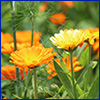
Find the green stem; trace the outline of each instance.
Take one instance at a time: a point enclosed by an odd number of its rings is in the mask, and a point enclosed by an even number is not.
[[[33,74],[32,79],[32,83],[34,91],[34,99],[37,99],[37,91],[36,78],[36,69],[37,68],[33,69]]]
[[[76,91],[75,90],[76,86],[74,81],[75,77],[73,67],[73,58],[72,60],[73,56],[72,58],[72,52],[70,52],[70,56],[71,68],[71,73],[72,77],[73,89],[75,99],[77,99],[76,95]]]
[[[89,65],[91,61],[91,45],[89,43]]]
[[[13,32],[14,46],[14,51],[18,50],[17,49],[16,42],[16,33],[15,20],[14,21],[15,17],[15,1],[13,1],[11,2],[11,6],[12,12],[11,10],[12,22],[12,26]],[[20,96],[21,96],[20,90],[21,92],[19,81],[20,81],[19,68],[16,67],[16,75],[17,79],[16,83],[17,87],[17,95]]]
[[[34,37],[33,30],[33,13],[31,12],[30,11],[31,15],[31,23],[32,33],[31,42],[31,46],[33,46],[33,35]]]

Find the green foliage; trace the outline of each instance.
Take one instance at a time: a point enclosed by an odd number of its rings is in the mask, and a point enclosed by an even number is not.
[[[99,87],[98,89],[99,85],[99,76],[94,82],[92,85],[88,95],[87,95],[86,99],[99,99]]]

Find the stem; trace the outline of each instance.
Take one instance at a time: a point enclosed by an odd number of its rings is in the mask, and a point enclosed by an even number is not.
[[[11,10],[12,22],[12,26],[13,32],[14,46],[14,51],[18,50],[17,49],[16,42],[16,33],[15,20],[14,22],[15,16],[15,1],[13,1],[11,2],[11,6],[12,12]],[[17,87],[17,91],[16,91],[18,96],[21,96],[20,90],[21,92],[19,81],[20,81],[19,68],[16,67],[16,75],[17,79],[16,83]]]
[[[33,46],[33,13],[31,12],[30,11],[31,15],[31,23],[32,33],[31,42],[31,46]]]
[[[37,92],[36,79],[36,69],[33,69],[33,74],[32,79],[32,83],[34,91],[34,99],[37,99]]]
[[[73,69],[73,62],[72,57],[73,59],[72,54],[72,52],[70,52],[70,57],[71,67],[71,71],[72,79],[73,87],[74,95],[75,99],[77,99],[76,95],[76,91],[75,90],[76,86],[74,81],[75,77]]]
[[[89,43],[89,65],[91,61],[91,45]]]

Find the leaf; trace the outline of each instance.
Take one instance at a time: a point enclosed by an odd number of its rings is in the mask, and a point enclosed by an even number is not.
[[[80,99],[84,99],[84,96],[88,94],[88,92],[83,93],[80,97],[77,98]]]
[[[99,99],[99,75],[98,77],[94,82],[92,85],[88,95],[87,95],[86,99]]]
[[[64,63],[62,59],[60,61],[61,66],[64,71],[70,75],[71,75],[70,72]]]
[[[84,66],[88,63],[89,59],[89,48],[87,48],[82,54],[80,58],[80,64]]]
[[[71,74],[70,72],[62,60],[62,58],[60,62],[62,68],[68,75],[69,80],[72,81]],[[82,95],[83,93],[82,89],[80,88],[78,84],[76,84],[76,88],[79,94]],[[75,81],[74,79],[75,83],[77,83],[76,79]]]
[[[67,93],[65,90],[64,93],[63,93],[61,98],[64,99],[66,97]]]
[[[54,61],[54,66],[58,76],[61,82],[64,86],[70,98],[74,99],[73,91],[71,90],[73,90],[72,87],[71,83],[67,76],[66,75],[66,74],[58,64],[58,63]]]
[[[97,65],[97,61],[92,61],[94,65],[93,64],[92,68],[93,70],[96,66]]]

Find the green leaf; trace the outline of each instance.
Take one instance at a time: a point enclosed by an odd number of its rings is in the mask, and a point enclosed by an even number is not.
[[[84,66],[88,63],[89,59],[88,60],[89,56],[89,48],[87,48],[82,54],[80,58],[80,64]]]
[[[99,99],[99,75],[98,77],[94,82],[92,85],[88,95],[87,95],[86,99]]]
[[[69,97],[73,99],[74,99],[73,91],[71,90],[73,90],[72,87],[71,83],[67,76],[66,75],[66,74],[58,64],[58,63],[54,61],[54,66],[58,76],[61,82],[64,86],[67,92]]]
[[[62,60],[62,58],[60,62],[62,68],[64,71],[65,72],[68,74],[68,77],[70,81],[72,81],[71,74],[70,72]],[[76,84],[76,88],[79,94],[82,95],[83,93],[82,89],[80,88],[78,84]],[[76,79],[75,81],[74,79],[75,83],[77,83]],[[70,76],[70,77],[69,78],[69,76]]]
[[[87,92],[83,93],[80,97],[79,95],[78,99],[84,99],[85,95],[89,94],[87,93],[89,92]]]
[[[93,64],[92,68],[93,70],[96,66],[97,65],[97,61],[92,61],[94,65]]]

